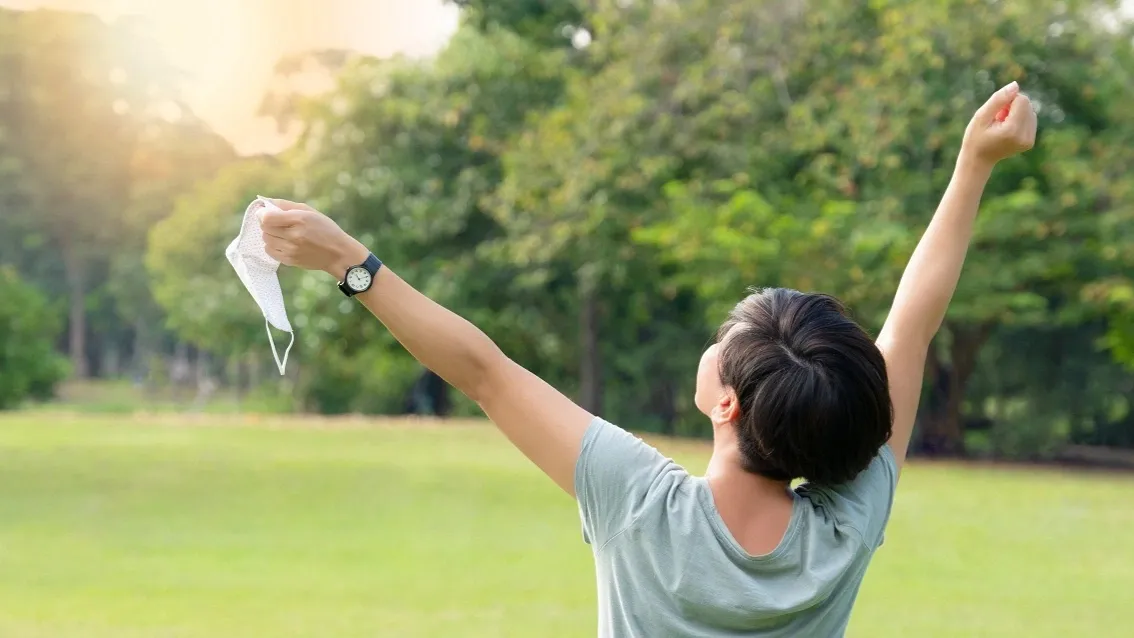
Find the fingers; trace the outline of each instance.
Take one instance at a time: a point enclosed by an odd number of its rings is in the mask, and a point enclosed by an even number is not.
[[[291,259],[295,252],[295,244],[288,239],[282,237],[271,235],[265,232],[263,236],[266,251],[268,255],[285,264],[290,264]]]
[[[307,205],[280,199],[268,199],[276,208],[268,207],[261,210],[259,218],[265,249],[268,255],[284,264],[294,265],[299,246],[302,242],[303,226],[315,211]]]
[[[263,210],[260,216],[261,227],[267,232],[272,231],[276,231],[298,225],[301,221],[307,211],[304,209],[297,209],[285,210],[281,208],[280,210],[267,209]]]
[[[1005,107],[1012,105],[1013,101],[1019,94],[1019,86],[1017,82],[1013,81],[995,92],[977,112],[978,117],[988,122],[993,121],[997,113]]]
[[[282,199],[268,198],[268,200],[284,211],[298,210],[315,211],[309,205]]]
[[[274,226],[270,227],[262,227],[262,235],[266,242],[269,237],[274,239],[297,243],[301,237],[302,234],[297,226]]]
[[[1029,97],[1024,94],[1018,94],[1015,99],[1011,102],[1009,114],[1005,121],[1009,126],[1016,126],[1023,123],[1025,119],[1034,114],[1034,108]]]
[[[1020,145],[1026,148],[1031,148],[1034,143],[1037,125],[1037,114],[1029,97],[1020,93],[1011,104],[1011,110],[1004,123],[1010,133]]]

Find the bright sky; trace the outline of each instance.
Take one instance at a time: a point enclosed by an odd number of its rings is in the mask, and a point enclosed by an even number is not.
[[[267,88],[275,62],[286,54],[321,48],[345,48],[384,57],[394,54],[427,55],[440,48],[457,26],[457,9],[441,0],[0,0],[0,6],[21,9],[50,8],[92,12],[109,19],[117,15],[140,15],[150,22],[167,58],[190,76],[184,96],[192,109],[245,153],[278,151],[286,142],[276,132],[273,123],[254,114]]]

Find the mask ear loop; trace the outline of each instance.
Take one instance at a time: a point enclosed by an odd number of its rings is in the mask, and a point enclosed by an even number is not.
[[[278,353],[274,341],[274,337],[272,333],[270,323],[265,319],[266,332],[267,331],[272,349],[273,356],[279,370],[281,376],[285,376],[286,365],[290,351],[294,343],[295,337],[294,331],[290,333],[291,336],[289,344],[283,356],[282,363]]]

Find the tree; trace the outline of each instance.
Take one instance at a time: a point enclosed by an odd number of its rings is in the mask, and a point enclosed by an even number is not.
[[[967,436],[975,453],[1052,456],[1064,442],[1122,444],[1129,440],[1131,379],[1109,357],[1134,359],[1130,273],[1134,270],[1131,92],[1131,32],[1093,17],[1108,3],[1043,1],[1030,6],[962,0],[926,7],[892,0],[850,2],[687,2],[487,3],[469,0],[454,40],[434,60],[378,60],[337,51],[317,51],[284,60],[263,110],[300,133],[297,146],[279,158],[238,162],[178,204],[175,215],[154,229],[146,262],[177,338],[232,358],[264,346],[262,320],[221,255],[248,201],[256,194],[295,195],[327,212],[415,285],[484,328],[512,356],[596,411],[635,427],[688,435],[709,432],[691,402],[696,359],[723,314],[753,283],[832,292],[847,301],[868,328],[879,328],[904,265],[946,185],[965,122],[987,94],[1009,79],[1019,79],[1042,109],[1039,148],[1001,167],[988,190],[966,273],[930,360],[920,428],[922,450],[944,453],[963,452]],[[366,312],[341,297],[327,276],[283,271],[302,373],[294,376],[306,407],[322,411],[402,412],[412,403],[446,407],[446,387],[421,369]],[[296,78],[311,71],[335,81],[326,94],[305,94]],[[455,412],[476,409],[457,400]]]
[[[973,375],[966,393],[966,403],[970,406],[965,423],[970,434],[971,453],[1021,459],[1049,459],[1058,455],[1065,444],[1132,447],[1134,440],[1134,412],[1131,398],[1134,391],[1134,374],[1123,370],[1097,345],[1106,327],[1103,320],[1076,325],[1003,326],[996,329],[981,351],[977,365],[979,372]]]
[[[148,44],[135,23],[123,20],[109,25],[90,15],[50,11],[17,12],[0,9],[0,33],[5,35],[0,45],[0,119],[7,123],[0,141],[0,157],[15,158],[4,162],[15,192],[8,192],[6,214],[20,219],[21,228],[55,252],[50,261],[59,264],[68,301],[69,348],[74,374],[82,378],[88,374],[87,340],[88,294],[97,281],[92,277],[106,268],[106,258],[120,230],[121,211],[128,207],[130,196],[130,159],[142,124],[173,104],[171,83],[177,76],[147,49]]]
[[[531,113],[558,100],[562,90],[565,52],[548,52],[511,33],[499,30],[489,35],[465,25],[435,61],[355,59],[344,68],[333,91],[298,107],[306,116],[306,129],[296,148],[294,173],[303,176],[297,196],[307,197],[373,248],[384,260],[425,291],[485,327],[512,354],[532,364],[555,348],[554,332],[540,329],[547,321],[531,295],[518,299],[511,284],[520,268],[494,260],[481,249],[501,231],[481,201],[496,188],[501,176],[500,155]],[[315,340],[301,340],[301,347],[319,347],[320,356],[311,360],[310,400],[322,410],[400,410],[413,384],[414,364],[379,327],[357,310],[320,319],[329,329]],[[305,287],[298,302],[311,309],[342,300],[332,285]],[[361,373],[375,361],[384,361],[385,369]],[[354,392],[360,383],[374,384],[366,392]]]
[[[18,278],[14,268],[0,264],[0,299],[5,300],[0,306],[0,410],[16,407],[26,398],[46,399],[51,395],[55,385],[67,374],[66,362],[54,352],[54,340],[60,327],[58,314],[48,303],[44,295]]]
[[[721,142],[724,131],[700,131],[696,104],[682,103],[683,98],[700,99],[707,109],[710,95],[691,95],[697,90],[714,91],[718,84],[701,85],[719,60],[700,62],[707,41],[718,33],[706,21],[684,24],[686,18],[718,8],[701,2],[696,11],[685,11],[686,4],[668,4],[661,8],[607,2],[588,19],[595,28],[588,73],[574,75],[562,106],[549,112],[517,139],[506,157],[506,178],[494,198],[493,212],[507,232],[504,248],[513,259],[536,268],[547,281],[569,281],[570,304],[578,318],[581,400],[586,407],[601,411],[608,406],[600,389],[616,391],[629,419],[660,407],[662,426],[671,431],[678,426],[678,415],[692,417],[692,384],[697,356],[710,334],[693,283],[682,276],[683,265],[667,262],[650,243],[633,241],[634,234],[665,219],[665,185],[717,169],[729,159],[712,155],[730,148]],[[609,384],[605,370],[619,367],[623,383]],[[727,13],[713,19],[723,26],[736,17]],[[720,98],[713,93],[714,108],[730,108]],[[636,373],[615,362],[635,362]],[[680,80],[688,72],[687,86]]]
[[[584,2],[573,0],[503,0],[451,0],[462,8],[464,21],[483,33],[499,29],[513,33],[545,49],[551,49],[572,46],[572,37],[579,29],[586,29],[587,16]]]
[[[273,158],[251,158],[230,164],[209,180],[202,182],[178,199],[172,214],[155,225],[149,234],[145,265],[153,284],[153,297],[165,312],[168,327],[179,338],[198,347],[236,359],[262,344],[266,349],[264,321],[259,309],[234,272],[224,253],[226,246],[238,234],[246,206],[257,196],[268,193],[283,197],[291,196],[292,180],[284,165]],[[284,269],[281,275],[291,278],[285,290],[292,290],[298,274]]]
[[[1045,2],[1026,6],[956,0],[930,7],[898,2],[821,3],[805,13],[780,5],[686,3],[654,6],[644,22],[642,39],[624,43],[638,54],[608,65],[606,73],[620,73],[630,91],[623,103],[641,105],[620,123],[618,142],[664,128],[678,162],[693,168],[666,186],[670,218],[639,231],[640,240],[666,247],[710,299],[752,282],[834,292],[848,301],[867,324],[878,327],[905,262],[947,182],[965,123],[984,97],[1008,79],[1019,79],[1041,104],[1041,141],[1036,151],[1002,166],[989,186],[966,272],[931,358],[921,440],[925,452],[954,453],[963,450],[963,402],[981,350],[997,326],[1081,322],[1099,314],[1082,296],[1082,281],[1112,277],[1118,264],[1101,259],[1098,250],[1105,231],[1099,216],[1129,219],[1131,153],[1102,141],[1126,139],[1132,129],[1129,114],[1110,105],[1129,101],[1130,83],[1083,84],[1082,78],[1121,74],[1112,52],[1130,44],[1130,33],[1105,31],[1093,17],[1098,3]],[[1100,176],[1087,169],[1100,161],[1115,168]],[[858,36],[852,40],[840,35],[849,26]]]
[[[560,326],[559,333],[577,335],[574,351],[580,403],[593,412],[642,420],[643,414],[656,417],[669,432],[676,428],[679,397],[693,396],[690,387],[698,351],[708,335],[701,322],[700,307],[688,290],[665,281],[666,267],[649,246],[635,246],[630,238],[634,228],[649,222],[656,213],[661,185],[680,171],[679,160],[651,133],[622,137],[616,127],[621,109],[637,107],[622,101],[621,93],[594,91],[606,77],[607,68],[594,83],[579,79],[563,105],[547,113],[515,140],[504,159],[504,180],[491,199],[493,213],[505,234],[493,246],[509,261],[525,265],[526,274],[517,284],[533,290],[554,291],[575,327]],[[607,388],[620,399],[611,405],[605,398]]]
[[[113,326],[102,333],[108,351],[116,352],[127,347],[132,352],[134,373],[141,376],[164,334],[165,315],[153,297],[150,275],[145,266],[145,257],[151,229],[174,212],[178,198],[211,179],[224,167],[236,162],[236,155],[230,144],[188,111],[181,111],[176,117],[149,123],[136,141],[130,161],[130,186],[129,205],[120,215],[120,231],[114,242],[114,251],[109,257],[106,296],[113,306]],[[130,339],[130,343],[113,343],[108,332],[117,332]]]

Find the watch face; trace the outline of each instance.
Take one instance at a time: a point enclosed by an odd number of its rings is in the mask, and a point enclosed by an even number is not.
[[[366,290],[370,287],[372,277],[369,271],[362,267],[354,267],[347,272],[345,282],[350,289],[355,292],[362,292]]]

